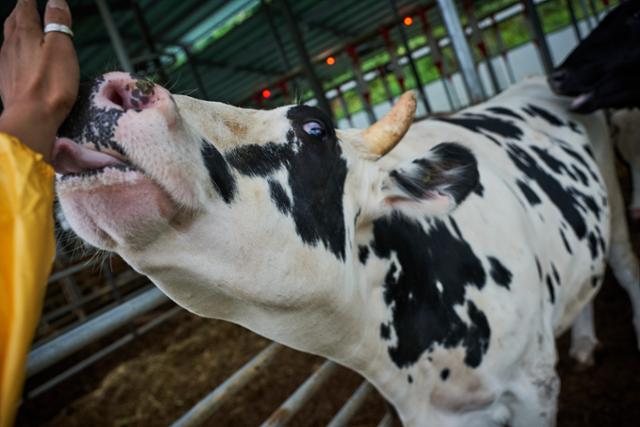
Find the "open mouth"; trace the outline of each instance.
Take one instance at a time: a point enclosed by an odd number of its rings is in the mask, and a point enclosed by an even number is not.
[[[108,170],[131,171],[141,171],[131,161],[122,154],[110,149],[103,149],[99,151],[84,144],[80,145],[67,138],[58,138],[55,143],[52,154],[52,163],[57,173],[61,175],[61,180],[68,179],[74,177],[89,177],[97,175]]]

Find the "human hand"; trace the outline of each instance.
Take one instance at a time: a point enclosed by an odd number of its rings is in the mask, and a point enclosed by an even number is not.
[[[71,39],[68,35],[57,32],[43,33],[43,26],[37,9],[36,0],[18,0],[16,6],[4,25],[4,42],[0,51],[0,95],[5,109],[0,117],[0,130],[18,137],[25,145],[42,154],[45,160],[49,161],[56,132],[70,111],[76,99],[79,81],[79,68],[75,50]],[[45,11],[44,24],[57,23],[71,27],[71,13],[65,0],[49,0]]]

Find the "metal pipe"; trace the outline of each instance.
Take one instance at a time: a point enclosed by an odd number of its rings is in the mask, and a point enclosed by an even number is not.
[[[54,377],[45,383],[38,386],[27,393],[27,398],[31,399],[35,398],[68,378],[69,378],[120,348],[132,341],[137,337],[149,331],[172,317],[183,310],[181,307],[176,306],[137,329],[137,334],[129,333],[102,349],[94,353],[90,356]]]
[[[60,271],[58,271],[50,275],[48,279],[47,284],[51,284],[61,279],[74,274],[85,269],[89,268],[91,265],[85,262],[83,262],[72,266]]]
[[[95,0],[97,6],[106,28],[116,54],[123,70],[130,73],[134,73],[134,70],[117,27],[114,22],[113,18],[107,4],[106,4],[105,0]]]
[[[451,111],[455,110],[459,107],[460,103],[452,81],[450,75],[447,62],[440,48],[438,39],[434,36],[430,22],[427,15],[427,11],[422,11],[419,16],[421,20],[422,28],[423,32],[427,38],[430,48],[430,55],[438,73],[440,75],[448,102],[451,108]]]
[[[382,84],[385,95],[390,105],[393,107],[394,103],[394,101],[392,93],[389,84],[384,66],[380,66],[377,70],[379,75],[380,80]]]
[[[287,0],[279,0],[280,5],[282,6],[283,12],[291,37],[293,43],[297,51],[312,89],[318,101],[318,106],[322,109],[333,119],[333,112],[327,98],[321,82],[316,74],[308,52],[304,43],[302,35],[298,27],[292,10]]]
[[[589,5],[593,16],[597,24],[598,23],[600,22],[600,17],[599,19],[597,8],[593,0],[589,0]]]
[[[368,382],[364,381],[342,407],[339,411],[327,425],[327,427],[345,427],[365,401],[367,397],[373,390],[373,386]]]
[[[171,427],[193,427],[204,425],[222,404],[228,398],[236,393],[254,378],[262,368],[273,360],[278,351],[283,348],[280,344],[272,343],[264,349],[220,385],[207,396],[201,400],[186,413],[173,423]]]
[[[141,314],[157,307],[169,300],[161,291],[154,287],[127,302],[104,313],[71,330],[47,343],[32,350],[28,356],[26,373],[27,377],[31,376],[43,370],[90,343],[125,325],[131,320]]]
[[[484,40],[473,9],[473,3],[469,0],[464,0],[464,7],[467,13],[468,20],[471,30],[471,36],[475,43],[477,48],[480,52],[482,57],[485,60],[491,83],[493,87],[494,94],[500,93],[500,87],[495,69],[492,62],[490,53]]]
[[[144,15],[142,8],[137,0],[130,0],[130,5],[133,11],[135,20],[137,24],[145,44],[150,53],[155,57],[152,60],[159,77],[161,81],[159,83],[164,85],[168,83],[168,77],[159,58],[158,52],[157,50],[147,22]]]
[[[377,121],[376,117],[370,102],[370,94],[367,83],[366,83],[358,54],[355,47],[347,47],[347,52],[351,59],[352,63],[352,67],[355,79],[356,85],[355,89],[360,99],[367,116],[370,125]]]
[[[477,73],[471,52],[466,40],[455,5],[452,0],[438,0],[438,2],[443,19],[453,45],[456,56],[462,72],[462,76],[469,94],[472,103],[476,103],[482,101],[485,97],[480,78]]]
[[[352,128],[354,127],[354,124],[351,115],[349,111],[348,105],[341,90],[339,84],[336,88],[336,96],[344,112],[345,117]]]
[[[277,427],[284,426],[290,419],[314,394],[317,390],[333,373],[339,366],[330,361],[325,361],[321,367],[314,373],[260,426],[262,427]]]
[[[507,76],[509,80],[510,84],[514,84],[516,81],[514,73],[510,63],[507,50],[499,28],[499,24],[495,18],[495,15],[491,15],[491,20],[495,38],[497,46],[505,66]]]
[[[200,94],[204,99],[209,99],[208,92],[207,94],[206,88],[202,80],[201,75],[198,69],[197,70],[197,65],[190,50],[188,46],[182,45],[181,47],[184,53],[197,87]]]
[[[427,98],[423,84],[413,57],[406,32],[404,27],[401,23],[398,28],[400,33],[401,39],[406,52],[406,56],[408,60],[411,71],[416,82],[416,88],[418,91],[419,96],[426,110],[427,114],[431,113],[431,107]],[[389,0],[389,4],[392,10],[393,15],[397,22],[401,22],[401,18],[399,14],[397,5],[395,0]]]
[[[586,22],[590,33],[593,29],[593,25],[591,19],[586,2],[585,0],[579,0],[578,2],[583,12],[583,17]]]
[[[570,17],[574,32],[579,43],[580,42],[582,41],[582,37],[575,11],[574,5],[573,4],[573,0],[566,0],[567,7]]]
[[[267,17],[267,21],[271,31],[274,41],[275,42],[283,65],[285,70],[289,71],[293,68],[290,61],[285,48],[281,37],[276,25],[275,24],[271,7],[271,3],[264,0],[262,0],[262,6],[265,11]],[[297,81],[295,77],[291,79],[293,88],[294,96],[300,93]]]
[[[525,12],[530,24],[534,39],[534,42],[538,48],[544,70],[548,75],[553,69],[553,61],[539,15],[537,9],[533,0],[524,0]]]
[[[101,288],[96,291],[84,296],[79,299],[77,303],[70,304],[45,313],[42,317],[43,320],[48,321],[52,321],[70,311],[82,306],[86,303],[102,296],[110,292],[110,288]],[[136,279],[143,278],[140,274],[132,270],[128,270],[119,274],[116,278],[117,285],[121,287]]]

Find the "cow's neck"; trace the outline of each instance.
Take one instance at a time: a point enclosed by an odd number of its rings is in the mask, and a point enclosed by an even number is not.
[[[218,251],[210,241],[176,229],[171,231],[144,250],[135,252],[120,251],[121,255],[137,270],[146,275],[163,291],[182,306],[200,316],[228,320],[290,347],[329,358],[360,373],[377,386],[390,401],[406,405],[407,381],[390,359],[386,343],[380,338],[380,325],[389,318],[382,294],[385,274],[390,268],[390,260],[377,259],[364,268],[357,258],[357,249],[343,262],[331,257],[314,257],[312,248],[307,256],[298,257],[299,269],[304,272],[305,281],[301,279],[295,268],[276,282],[264,278],[282,265],[277,260],[287,258],[285,241],[272,256],[265,252],[265,248],[254,244],[242,249],[247,252],[239,259],[236,253]],[[212,224],[205,222],[191,226],[202,236],[215,236],[218,230],[207,230]],[[263,295],[274,296],[274,286],[280,287],[280,302],[262,303],[261,299]],[[300,293],[305,296],[296,301],[297,296],[283,290],[315,288],[310,299],[308,289]],[[265,262],[248,265],[250,259],[261,259]],[[398,407],[401,413],[412,412],[406,408]],[[236,236],[238,242],[251,240]]]

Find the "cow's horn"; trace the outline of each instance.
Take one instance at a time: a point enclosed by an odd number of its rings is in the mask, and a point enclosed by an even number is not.
[[[370,151],[378,156],[382,156],[389,152],[401,139],[405,134],[412,123],[416,109],[416,97],[414,91],[409,91],[404,93],[393,107],[385,116],[365,130],[363,134],[366,144]]]

